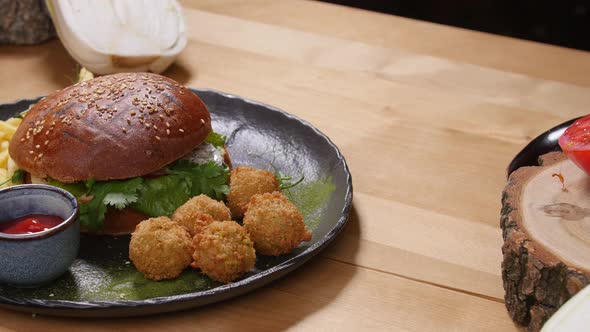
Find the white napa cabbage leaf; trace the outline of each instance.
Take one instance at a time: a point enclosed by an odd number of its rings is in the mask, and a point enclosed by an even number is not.
[[[168,67],[185,47],[187,42],[186,31],[182,8],[177,0],[45,0],[58,34],[63,44],[73,58],[93,73],[104,74],[132,71],[149,71],[159,74]]]

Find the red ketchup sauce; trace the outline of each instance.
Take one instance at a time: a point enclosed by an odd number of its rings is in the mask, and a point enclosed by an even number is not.
[[[60,217],[51,215],[32,214],[22,217],[6,222],[0,223],[0,232],[7,234],[28,234],[40,232],[45,230],[50,229],[58,225],[64,221],[64,219]]]

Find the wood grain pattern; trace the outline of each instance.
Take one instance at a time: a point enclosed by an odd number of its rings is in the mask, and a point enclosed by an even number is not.
[[[590,76],[579,74],[590,70],[590,60],[585,52],[563,48],[527,41],[451,27],[383,14],[375,13],[311,1],[287,0],[278,1],[270,0],[236,0],[228,1],[206,0],[181,0],[184,5],[201,10],[294,29],[318,34],[331,36],[377,46],[402,49],[421,54],[426,54],[470,64],[493,68],[539,78],[573,83],[586,86],[590,84]],[[542,54],[542,56],[531,56],[531,54]]]
[[[233,0],[184,1],[190,42],[177,61],[165,74],[189,86],[218,89],[274,105],[311,122],[335,141],[348,161],[354,178],[355,197],[349,226],[341,237],[322,254],[291,275],[256,292],[228,302],[179,313],[139,319],[103,320],[79,320],[25,315],[0,309],[0,329],[59,331],[71,326],[97,331],[144,329],[148,331],[203,329],[236,330],[356,330],[421,331],[466,330],[517,331],[505,309],[500,267],[502,239],[499,224],[500,195],[505,183],[505,168],[513,156],[533,137],[560,122],[587,113],[590,97],[590,54],[528,42],[309,1]],[[34,47],[0,47],[0,103],[43,94],[67,86],[76,66],[57,40]]]

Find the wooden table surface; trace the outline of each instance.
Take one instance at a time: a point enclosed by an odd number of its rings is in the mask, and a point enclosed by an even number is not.
[[[370,330],[446,331],[450,330],[505,331],[517,330],[504,307],[500,268],[502,240],[499,225],[500,198],[508,162],[529,140],[552,126],[590,111],[590,53],[555,47],[311,1],[273,0],[184,1],[190,41],[176,63],[165,74],[189,86],[218,89],[268,103],[307,120],[329,136],[339,146],[350,166],[354,184],[354,201],[349,223],[342,235],[317,257],[284,278],[250,294],[226,302],[183,312],[133,319],[71,319],[29,315],[0,309],[0,330],[61,331],[68,329],[100,331],[179,331],[199,328],[221,330],[256,330],[349,331]],[[35,47],[0,47],[0,103],[46,94],[69,84],[76,65],[57,40]]]

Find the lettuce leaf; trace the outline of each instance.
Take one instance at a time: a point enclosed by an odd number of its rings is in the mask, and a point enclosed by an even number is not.
[[[87,192],[87,189],[82,182],[68,183],[63,183],[57,180],[51,178],[47,178],[47,180],[48,184],[65,190],[71,193],[74,197],[79,197],[83,195]]]
[[[2,182],[0,182],[0,186],[1,186],[9,182],[11,182],[14,184],[19,184],[23,183],[25,174],[25,171],[21,169],[17,169],[10,178],[9,178]]]

